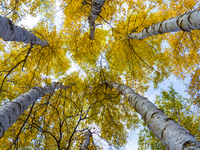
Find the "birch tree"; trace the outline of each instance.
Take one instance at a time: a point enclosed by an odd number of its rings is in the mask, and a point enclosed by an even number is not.
[[[97,17],[101,12],[101,9],[104,4],[105,0],[90,0],[92,1],[91,6],[91,10],[90,14],[88,18],[90,29],[90,37],[93,41],[94,38],[95,26],[95,21]]]
[[[53,83],[52,85],[48,86],[44,86],[43,88],[39,87],[35,87],[26,93],[20,96],[19,96],[10,102],[1,107],[0,108],[0,138],[2,137],[4,133],[17,119],[25,110],[39,98],[49,93],[51,93],[57,89],[67,89],[68,87],[69,86],[64,86],[60,83]]]
[[[92,134],[88,129],[84,134],[84,138],[85,138],[81,146],[80,150],[86,150],[87,149],[89,144],[90,144],[90,138],[92,135]]]
[[[200,149],[200,143],[189,131],[182,127],[177,124],[173,119],[169,118],[159,109],[152,103],[147,99],[137,94],[130,88],[125,85],[120,85],[114,82],[109,81],[105,81],[105,84],[108,84],[108,86],[123,95],[127,98],[129,102],[134,108],[142,117],[144,121],[147,125],[148,127],[158,138],[165,146],[167,149],[172,150],[177,150],[184,149],[182,150],[196,149]]]
[[[9,19],[4,17],[0,16],[0,23],[1,21],[0,28],[0,38],[1,38],[5,41],[15,41],[27,43],[36,44],[42,46],[48,46],[48,42],[46,41],[44,41],[39,38],[35,36],[36,35],[19,26],[14,25]]]
[[[199,19],[200,11],[198,10],[194,10],[185,13],[175,18],[171,18],[162,22],[150,26],[138,33],[132,33],[127,36],[132,39],[136,39],[141,40],[149,36],[154,35],[166,33],[173,32],[182,31],[186,31],[190,32],[192,30],[196,29],[200,29],[200,17]]]

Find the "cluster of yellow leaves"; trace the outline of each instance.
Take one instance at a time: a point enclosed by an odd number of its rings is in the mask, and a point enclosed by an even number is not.
[[[70,48],[68,50],[72,55],[73,60],[81,66],[82,63],[86,63],[92,65],[96,65],[96,63],[98,59],[99,56],[103,50],[105,43],[106,39],[107,31],[106,31],[102,29],[97,29],[95,32],[95,33],[98,38],[96,38],[93,40],[89,39],[89,34],[88,32],[84,32],[82,35],[79,31],[75,37],[71,36],[72,35],[67,36],[67,41],[69,41],[67,46]]]
[[[198,47],[200,46],[199,38],[199,34],[200,32],[197,30],[195,30],[190,33],[183,32],[175,33],[173,34],[175,35],[171,35],[167,38],[168,44],[169,42],[169,47],[165,49],[166,54],[168,55],[170,59],[173,63],[174,64],[173,69],[174,74],[178,77],[182,78],[183,79],[185,78],[193,71],[198,67],[199,59],[200,59],[199,55],[199,51]]]
[[[169,16],[165,19],[168,19],[172,17],[176,17],[183,13],[188,11],[193,10],[193,8],[198,1],[196,0],[172,0],[168,1],[158,0],[152,0],[150,1],[157,5],[157,7],[158,11],[162,13],[162,15],[166,15]]]

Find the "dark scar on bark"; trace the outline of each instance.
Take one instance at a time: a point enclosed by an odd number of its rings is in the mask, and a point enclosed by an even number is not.
[[[12,21],[8,19],[8,23],[10,27],[10,31],[11,30],[15,29],[13,27]]]

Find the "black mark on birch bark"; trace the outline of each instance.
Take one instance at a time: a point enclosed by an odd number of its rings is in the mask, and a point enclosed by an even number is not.
[[[165,24],[165,29],[168,30],[167,25],[167,21]]]
[[[180,23],[179,23],[179,19],[177,19],[177,24],[179,28],[183,31],[185,31],[181,25],[183,20],[180,21]]]
[[[166,130],[167,126],[162,130],[161,137],[161,139],[163,139],[164,131]]]
[[[146,103],[142,103],[142,107],[144,104]]]
[[[8,19],[8,23],[11,31],[12,30],[14,29],[13,26],[13,25],[11,21],[11,20]]]
[[[136,111],[137,112],[138,112],[136,106],[138,101],[137,100],[134,106],[134,107]],[[135,97],[135,99],[136,99],[136,98]]]
[[[146,112],[143,118],[146,123],[146,114],[147,114]]]
[[[181,15],[180,15],[177,20],[177,22],[176,22],[179,27],[182,31],[187,31],[189,30],[185,30],[182,26],[183,20],[181,17],[184,15],[186,15],[186,13],[185,13]],[[182,20],[181,19],[180,24],[179,21],[180,17]]]
[[[175,123],[175,120],[171,118],[167,118],[166,121],[166,122],[170,120],[174,121]]]
[[[148,29],[149,31],[149,27],[146,27],[146,33],[148,33],[149,35]]]
[[[190,21],[191,17],[191,14],[195,11],[191,12],[188,16],[188,21],[191,25],[193,23]]]
[[[159,33],[163,33],[162,30],[163,29],[162,26],[163,22],[161,22],[159,26],[158,31]]]
[[[151,119],[155,116],[153,115],[155,115],[159,113],[160,112],[154,112],[151,116],[150,120]]]
[[[13,102],[10,102],[18,105],[18,108],[21,114],[21,110],[22,106],[21,103],[11,101]],[[13,107],[13,109],[17,116],[18,115],[20,114],[17,114],[15,109]]]
[[[183,145],[183,149],[184,149],[191,146],[195,146],[196,144],[190,141],[186,141]]]

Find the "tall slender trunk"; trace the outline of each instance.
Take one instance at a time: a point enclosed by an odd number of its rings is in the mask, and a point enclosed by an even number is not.
[[[86,150],[88,147],[90,143],[90,138],[92,135],[92,134],[88,129],[85,133],[84,137],[86,138],[84,139],[82,144],[80,150]]]
[[[2,137],[4,133],[18,118],[24,111],[25,110],[39,98],[47,94],[52,92],[56,89],[66,89],[70,87],[68,86],[64,86],[60,83],[52,83],[52,85],[48,86],[44,86],[43,88],[39,87],[35,87],[31,89],[31,90],[24,94],[19,96],[10,102],[0,107],[0,138]]]
[[[196,150],[200,150],[200,142],[196,140],[196,138],[187,130],[179,125],[172,119],[167,117],[165,114],[146,98],[135,93],[132,89],[125,85],[120,85],[114,82],[108,81],[104,82],[111,88],[128,98],[129,103],[133,106],[136,111],[140,114],[150,130],[156,135],[165,146],[168,150],[187,150],[191,149]]]
[[[138,33],[134,33],[127,35],[132,39],[138,39],[140,40],[152,35],[154,35],[171,32],[182,31],[190,31],[193,29],[200,29],[200,10],[193,10],[195,11],[190,11],[183,14],[175,18],[171,18],[162,22],[153,25],[146,28],[147,29],[142,30],[142,32]]]
[[[89,15],[88,19],[90,27],[90,37],[93,41],[94,38],[95,26],[95,21],[97,17],[101,12],[101,9],[105,2],[105,0],[92,0],[91,9],[90,15]]]
[[[1,38],[5,41],[16,41],[20,42],[36,44],[42,46],[48,46],[48,42],[46,41],[44,41],[39,38],[35,36],[36,35],[32,33],[21,27],[15,25],[7,18],[0,16],[0,38]]]

